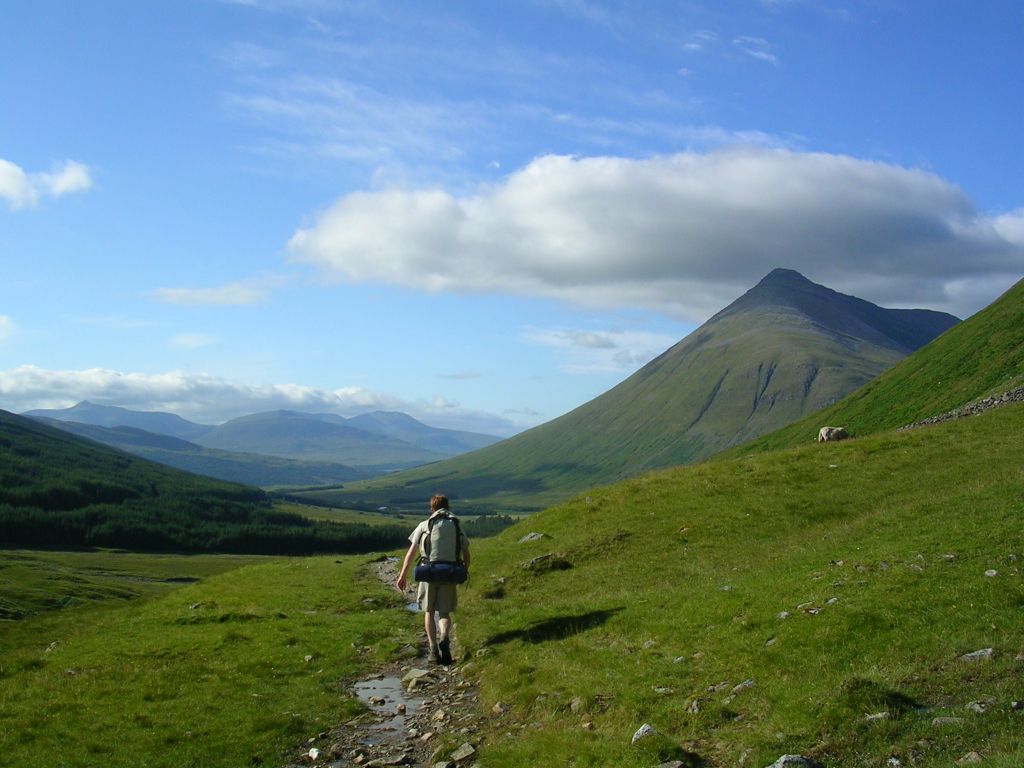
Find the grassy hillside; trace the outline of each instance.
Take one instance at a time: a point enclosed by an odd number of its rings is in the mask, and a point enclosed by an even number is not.
[[[363,569],[364,560],[332,557],[267,561],[249,566],[234,558],[159,558],[98,553],[71,557],[74,573],[95,583],[106,575],[119,574],[122,588],[132,589],[148,578],[203,578],[197,583],[130,601],[97,594],[95,603],[78,591],[78,606],[0,625],[0,764],[7,766],[69,766],[105,768],[231,768],[290,764],[308,739],[357,714],[362,708],[346,692],[344,681],[395,656],[413,639],[414,622],[401,622],[402,613],[379,609],[400,597],[389,597]],[[0,601],[18,600],[29,582],[54,599],[68,591],[68,581],[51,579],[70,569],[64,558],[45,559],[34,554],[0,551]]]
[[[258,489],[221,482],[157,465],[5,411],[0,411],[0,543],[37,547],[99,546],[149,550],[248,552],[273,554],[346,551],[355,552],[402,543],[406,534],[402,529],[312,522],[303,517],[273,510],[266,495]]]
[[[1008,767],[1024,762],[1019,734],[1023,716],[1010,703],[1023,698],[1020,617],[1024,596],[1019,557],[1024,556],[1024,473],[1019,436],[1024,430],[1024,407],[1010,406],[978,417],[899,434],[888,433],[835,445],[813,446],[655,473],[600,490],[535,516],[476,549],[472,584],[458,616],[458,632],[481,678],[486,707],[501,701],[508,713],[495,718],[483,759],[488,766],[565,765],[654,765],[668,758],[709,766],[768,765],[785,752],[815,755],[828,766],[880,766],[893,756],[903,765],[947,767],[973,749],[985,756],[985,765]],[[630,737],[646,721],[663,735],[642,748],[630,747]],[[962,661],[962,655],[991,647],[993,659]],[[540,542],[516,543],[528,530],[546,534]]]
[[[784,426],[844,397],[895,364],[917,345],[955,323],[957,318],[932,312],[884,309],[815,284],[793,271],[776,270],[741,298],[616,387],[563,416],[496,445],[458,458],[347,486],[344,490],[314,497],[321,503],[400,503],[440,488],[472,509],[510,504],[545,506],[594,485],[612,482],[653,469],[690,463]]]
[[[971,400],[1019,386],[1024,375],[1024,281],[1021,281],[990,306],[950,330],[873,381],[838,403],[780,430],[745,445],[739,452],[748,453],[796,445],[815,439],[819,426],[844,426],[852,435],[864,435],[894,428],[951,410]]]
[[[783,753],[814,755],[828,767],[875,768],[894,758],[916,768],[946,768],[972,750],[982,754],[988,767],[1020,766],[1024,753],[1019,737],[1022,716],[1010,703],[1023,699],[1020,616],[1024,595],[1019,558],[1024,555],[1024,468],[1019,449],[1024,406],[1009,406],[980,416],[904,433],[723,460],[651,474],[586,494],[475,546],[473,575],[457,615],[458,653],[470,656],[463,675],[478,682],[490,725],[470,737],[486,766],[655,766],[670,758],[711,768],[768,765]],[[343,693],[345,680],[400,654],[421,625],[356,557],[273,560],[210,577],[190,567],[181,572],[204,580],[144,601],[123,602],[118,595],[99,595],[101,607],[76,607],[2,625],[0,649],[0,754],[13,765],[32,764],[43,754],[54,764],[93,766],[281,765],[308,738],[352,716],[356,708]],[[0,599],[18,599],[32,564],[0,552]],[[131,569],[101,553],[91,566],[77,560],[75,575],[89,580]],[[631,735],[646,721],[662,734],[639,747],[630,746]],[[57,593],[82,582],[36,578],[37,589]],[[962,655],[990,648],[991,660],[967,662]],[[151,576],[173,575],[166,563],[144,567]],[[517,543],[530,530],[545,534],[540,541]],[[38,568],[64,567],[56,558]]]

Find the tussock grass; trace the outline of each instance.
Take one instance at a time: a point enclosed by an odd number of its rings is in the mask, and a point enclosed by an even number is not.
[[[925,429],[705,464],[648,475],[598,490],[529,519],[474,551],[474,582],[461,610],[459,636],[476,659],[487,707],[500,700],[511,708],[505,718],[495,717],[486,765],[655,765],[667,756],[714,766],[767,765],[784,753],[815,754],[832,766],[877,766],[896,756],[907,766],[946,766],[972,749],[1008,766],[1024,760],[1018,736],[1024,721],[1008,704],[1024,697],[1024,665],[1014,659],[1024,646],[1020,617],[1024,598],[1018,558],[1024,556],[1024,467],[1019,448],[1024,408],[1009,407],[979,417]],[[652,755],[630,746],[630,737],[644,721],[653,724],[665,739]],[[569,570],[525,569],[522,565],[548,552],[572,564]],[[996,649],[991,661],[963,663],[961,655],[984,648]],[[990,696],[996,701],[983,716],[964,708]],[[942,716],[962,718],[959,726],[935,727],[931,721]],[[518,545],[518,539],[533,529],[550,538]],[[888,719],[869,722],[867,716],[882,712]]]
[[[97,766],[234,766],[284,764],[303,741],[351,717],[360,709],[344,689],[344,682],[389,658],[414,638],[414,626],[398,610],[380,610],[396,601],[362,569],[366,558],[273,559],[233,569],[168,593],[130,602],[108,601],[2,624],[0,645],[0,763],[6,765]],[[165,558],[188,573],[194,558]],[[102,569],[109,566],[110,555],[100,555]],[[73,555],[81,568],[89,555]],[[0,557],[0,564],[9,564],[10,553]],[[151,563],[141,568],[161,570]]]

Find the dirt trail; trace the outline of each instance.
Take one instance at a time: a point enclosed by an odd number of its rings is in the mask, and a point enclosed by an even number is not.
[[[346,768],[350,766],[377,768],[384,766],[431,766],[443,761],[438,751],[443,742],[447,760],[451,765],[468,766],[473,764],[483,715],[474,683],[463,676],[457,645],[452,649],[457,662],[448,667],[430,664],[422,643],[416,656],[405,662],[392,664],[348,686],[348,690],[367,705],[368,711],[319,735],[297,749],[296,759],[286,768]],[[370,566],[381,581],[390,586],[397,580],[398,561],[393,557]],[[408,603],[414,603],[414,593],[410,591]]]

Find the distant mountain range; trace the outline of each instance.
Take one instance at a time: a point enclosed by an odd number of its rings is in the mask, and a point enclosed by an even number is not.
[[[59,429],[167,466],[222,480],[267,488],[286,486],[329,486],[372,476],[371,472],[340,464],[327,462],[302,461],[252,453],[232,452],[206,448],[179,438],[124,426],[106,427],[34,416],[35,420]]]
[[[32,410],[23,414],[91,439],[161,463],[218,478],[263,486],[332,484],[447,458],[498,442],[495,436],[430,427],[403,413],[376,412],[350,418],[329,414],[312,414],[283,410],[247,415],[216,426],[197,424],[170,413],[137,411],[85,401],[67,409]]]
[[[428,494],[437,488],[464,498],[489,500],[533,498],[538,505],[554,502],[573,492],[654,469],[693,462],[783,426],[836,401],[875,378],[904,357],[959,322],[953,315],[926,310],[891,310],[814,283],[793,270],[778,269],[699,328],[613,389],[559,418],[473,454],[360,484],[335,494],[320,495],[320,500],[387,503],[391,498]]]

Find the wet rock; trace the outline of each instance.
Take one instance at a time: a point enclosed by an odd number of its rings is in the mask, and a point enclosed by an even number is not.
[[[413,668],[403,677],[402,682],[407,684],[415,680],[420,680],[430,676],[430,671],[428,670],[417,668]]]

